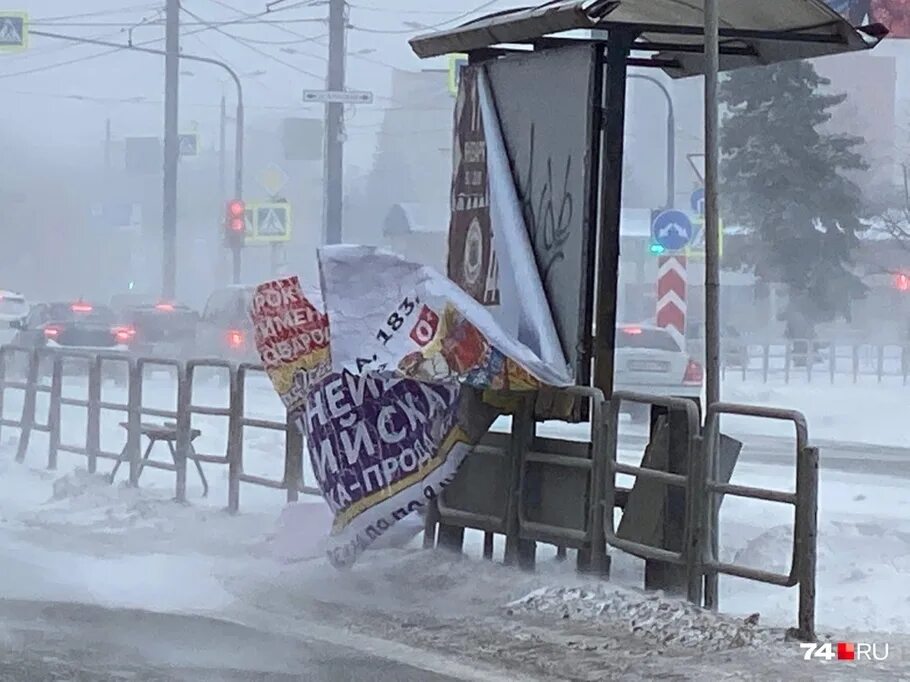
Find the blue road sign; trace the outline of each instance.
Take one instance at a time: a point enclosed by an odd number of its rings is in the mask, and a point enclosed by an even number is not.
[[[699,187],[691,194],[690,199],[691,209],[696,215],[703,216],[705,212],[705,191],[703,187]]]
[[[652,222],[651,229],[652,241],[670,251],[677,251],[684,248],[692,238],[693,232],[693,226],[687,214],[679,210],[671,209],[662,212],[656,215]]]

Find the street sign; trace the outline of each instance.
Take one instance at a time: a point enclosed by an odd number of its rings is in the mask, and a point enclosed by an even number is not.
[[[259,174],[258,179],[260,186],[272,197],[277,196],[287,184],[289,180],[288,174],[277,164],[272,162]]]
[[[690,200],[691,210],[698,216],[704,216],[705,212],[705,191],[703,187],[699,187],[691,193]]]
[[[677,251],[685,247],[692,237],[693,231],[692,223],[687,214],[674,208],[660,212],[652,219],[651,232],[653,242],[669,251]]]
[[[247,233],[246,243],[264,243],[285,242],[290,240],[292,228],[291,205],[286,202],[261,202],[246,205],[251,212],[252,224],[251,228]]]
[[[198,155],[198,134],[194,133],[187,133],[178,135],[179,143],[179,153],[180,157],[193,157]]]
[[[303,101],[309,103],[333,103],[356,104],[371,104],[373,101],[373,93],[366,91],[328,91],[306,90],[303,93]]]
[[[468,65],[468,55],[459,53],[456,53],[448,55],[448,90],[453,96],[457,96],[462,69]]]
[[[700,260],[704,259],[705,251],[704,216],[699,216],[692,223],[693,228],[692,237],[689,243],[686,245],[685,254],[689,257],[695,260]],[[718,256],[723,257],[724,233],[724,223],[722,218],[718,219]]]
[[[0,51],[5,52],[19,51],[27,49],[28,43],[28,14],[20,12],[0,12]]]

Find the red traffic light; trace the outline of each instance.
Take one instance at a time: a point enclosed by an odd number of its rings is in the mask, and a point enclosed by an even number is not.
[[[227,209],[227,226],[230,231],[236,233],[242,233],[245,229],[245,205],[243,201],[239,200],[233,200],[228,202]]]

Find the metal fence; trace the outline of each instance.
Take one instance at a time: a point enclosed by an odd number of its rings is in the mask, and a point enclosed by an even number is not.
[[[708,410],[704,432],[694,401],[626,392],[615,392],[607,411],[603,394],[595,388],[574,387],[564,390],[576,400],[588,402],[590,431],[582,441],[537,436],[532,397],[519,400],[510,433],[489,433],[467,458],[454,482],[441,493],[427,517],[425,547],[438,543],[460,547],[466,527],[486,532],[484,556],[492,557],[494,533],[506,536],[505,562],[532,567],[536,542],[555,544],[563,557],[567,548],[578,549],[578,569],[609,575],[609,546],[671,567],[683,577],[684,591],[692,602],[717,609],[717,575],[726,574],[786,587],[799,586],[799,623],[795,635],[810,641],[814,636],[818,451],[809,445],[805,419],[799,412],[721,403]],[[175,499],[186,500],[187,462],[195,464],[207,492],[202,463],[228,467],[228,510],[239,511],[241,484],[284,490],[288,501],[297,500],[300,493],[318,494],[317,488],[303,484],[303,436],[285,418],[270,420],[248,413],[245,389],[251,375],[264,371],[259,366],[211,360],[180,361],[155,358],[130,358],[108,354],[93,355],[7,346],[0,348],[0,429],[18,429],[17,461],[29,455],[30,436],[36,431],[48,434],[47,467],[56,468],[59,451],[85,456],[89,471],[96,471],[98,459],[114,460],[111,480],[120,464],[128,464],[130,485],[137,485],[145,466],[175,472]],[[790,573],[784,575],[720,561],[717,554],[719,501],[728,494],[795,506],[793,557]],[[722,443],[718,422],[723,413],[790,421],[795,425],[797,486],[793,493],[729,484],[733,464],[720,466]],[[623,400],[646,404],[665,413],[656,420],[641,467],[618,462],[619,416]],[[271,479],[244,471],[244,431],[254,427],[284,434],[284,470],[281,478]],[[176,376],[176,406],[170,409],[143,404],[145,370],[163,368]],[[222,453],[197,452],[196,418],[206,416],[228,420],[226,447]],[[229,395],[227,406],[203,405],[194,389],[201,369],[226,372]],[[101,449],[101,414],[112,411],[123,416],[124,441],[119,453]],[[61,409],[67,406],[86,410],[84,445],[63,440]],[[63,371],[75,362],[89,372],[84,397],[63,395]],[[111,371],[127,386],[127,401],[102,400],[102,378]],[[4,416],[4,402],[11,391],[23,392],[22,412],[15,418]],[[655,510],[672,522],[661,534],[641,530],[654,522]],[[168,445],[171,462],[152,460],[149,455],[156,442]],[[624,474],[637,479],[631,489],[618,488],[615,477]],[[24,370],[25,381],[12,378],[9,370],[17,362]],[[48,395],[47,411],[37,410],[38,395]],[[619,528],[615,522],[616,508],[624,510]],[[42,368],[49,367],[50,383],[44,380]]]
[[[805,340],[745,341],[725,341],[722,356],[722,369],[724,378],[787,384],[797,382],[820,383],[859,383],[863,381],[888,382],[906,385],[910,374],[910,345],[893,343],[860,343],[829,340]]]
[[[704,430],[700,436],[696,408],[693,402],[635,393],[615,392],[612,400],[607,432],[606,475],[604,506],[606,544],[646,559],[683,568],[687,598],[694,603],[718,609],[718,574],[725,574],[785,587],[799,586],[798,626],[792,633],[801,640],[810,641],[814,638],[816,560],[817,554],[818,450],[809,445],[806,419],[797,411],[724,403],[709,407]],[[721,440],[719,418],[725,414],[792,422],[795,426],[797,487],[794,493],[727,483],[732,467],[723,475],[720,462]],[[727,495],[787,504],[795,507],[791,570],[786,575],[720,561],[718,557],[720,500]],[[684,450],[686,467],[683,471],[670,471],[652,466],[630,466],[618,462],[618,417],[623,401],[650,404],[684,416],[683,430],[677,429],[677,449]],[[684,513],[677,516],[684,521],[677,538],[667,538],[664,533],[628,532],[625,537],[614,528],[614,499],[617,473],[636,476],[635,489],[648,480],[685,491]],[[661,495],[652,494],[644,501],[653,508],[662,506]],[[631,510],[631,496],[623,514],[640,514],[639,510]],[[673,450],[669,441],[664,447]]]
[[[121,465],[128,465],[130,485],[138,485],[143,469],[150,468],[173,472],[175,476],[175,500],[185,501],[187,493],[187,463],[192,462],[200,475],[205,495],[209,488],[201,464],[225,465],[228,471],[228,511],[239,511],[241,483],[286,491],[287,501],[296,501],[300,493],[318,494],[318,490],[303,481],[303,441],[298,429],[289,427],[285,418],[272,420],[249,416],[245,410],[245,388],[249,374],[264,371],[255,365],[235,366],[219,360],[192,360],[187,362],[149,357],[131,358],[115,354],[94,354],[3,346],[0,352],[0,435],[5,427],[19,430],[16,458],[20,463],[27,458],[32,433],[43,432],[48,434],[47,468],[56,469],[60,451],[85,457],[88,471],[95,474],[99,458],[115,461],[110,476],[112,483]],[[245,473],[243,457],[244,432],[246,428],[264,429],[284,434],[284,474],[280,481]],[[176,376],[176,407],[172,409],[149,406],[143,401],[143,388],[147,370],[163,368]],[[229,403],[223,407],[201,404],[194,387],[200,369],[219,370],[228,374]],[[194,442],[201,433],[194,421],[199,416],[223,417],[228,420],[226,448],[220,453],[197,452]],[[101,442],[101,415],[108,412],[123,414],[124,446],[117,452],[103,450]],[[85,409],[85,435],[82,445],[65,441],[61,413],[63,406]],[[76,364],[88,375],[85,396],[75,397],[63,394],[63,379],[66,369]],[[126,402],[102,400],[103,380],[111,365],[119,365],[114,374],[127,388]],[[22,391],[22,411],[15,417],[4,416],[4,404],[11,391]],[[162,444],[167,447],[171,461],[152,459],[153,447]],[[11,371],[17,365],[24,368],[25,381],[13,378]],[[38,409],[38,397],[41,393],[48,396],[46,412]],[[46,368],[49,374],[49,384],[43,375]]]

